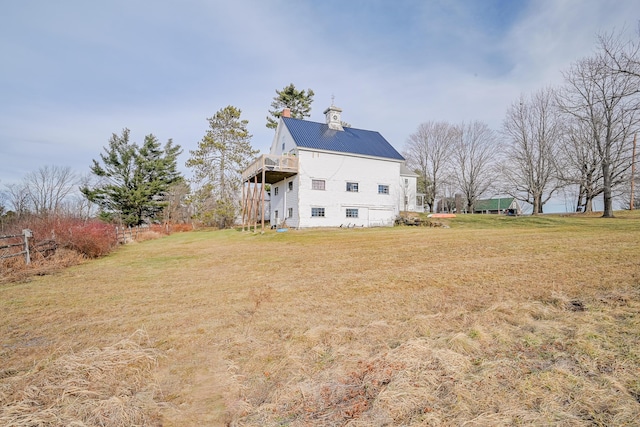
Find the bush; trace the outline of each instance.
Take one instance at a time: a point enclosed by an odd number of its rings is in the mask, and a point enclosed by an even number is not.
[[[178,223],[174,223],[169,226],[170,233],[181,232],[186,232],[193,231],[193,225],[191,224]]]
[[[117,244],[116,238],[114,233],[113,226],[97,220],[92,220],[75,224],[69,224],[66,230],[60,230],[60,244],[65,247],[76,251],[90,258],[96,258],[108,254]],[[66,235],[63,235],[64,231],[66,231]]]
[[[31,229],[34,237],[33,244],[48,240],[55,240],[59,248],[65,248],[73,250],[89,258],[95,258],[108,254],[117,244],[113,226],[98,220],[83,220],[78,218],[62,217],[44,219],[38,218],[32,218],[14,225],[14,230],[19,234],[24,227]]]

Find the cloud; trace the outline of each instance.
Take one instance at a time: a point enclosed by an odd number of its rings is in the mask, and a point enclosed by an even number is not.
[[[79,171],[87,171],[92,158],[97,158],[112,133],[128,126],[135,141],[141,142],[145,134],[154,133],[162,142],[171,137],[186,150],[180,160],[182,165],[207,130],[206,118],[229,104],[242,109],[256,148],[268,151],[273,132],[264,126],[275,90],[291,83],[302,89],[312,88],[316,93],[311,120],[323,121],[322,112],[332,100],[343,109],[343,118],[355,127],[378,130],[401,151],[407,137],[425,120],[481,120],[498,129],[508,105],[520,95],[561,81],[560,69],[593,51],[596,33],[626,27],[634,31],[638,8],[633,0],[617,1],[614,8],[606,1],[546,0],[523,2],[483,1],[352,1],[300,2],[246,0],[233,2],[212,2],[204,0],[137,2],[121,0],[98,3],[77,0],[60,3],[36,1],[7,3],[0,21],[0,54],[9,59],[0,70],[0,157],[4,165],[0,170],[1,183],[19,179],[27,172],[46,164],[68,165]]]

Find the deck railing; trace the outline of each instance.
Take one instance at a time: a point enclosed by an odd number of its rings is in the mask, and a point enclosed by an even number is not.
[[[258,158],[243,171],[242,175],[243,183],[265,170],[266,171],[298,172],[298,157],[291,155],[276,155],[264,154]]]

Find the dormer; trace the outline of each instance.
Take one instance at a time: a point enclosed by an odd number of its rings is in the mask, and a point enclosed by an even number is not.
[[[333,105],[329,106],[324,112],[326,120],[326,123],[330,129],[341,131],[344,130],[341,123],[341,115],[342,109],[339,108]]]

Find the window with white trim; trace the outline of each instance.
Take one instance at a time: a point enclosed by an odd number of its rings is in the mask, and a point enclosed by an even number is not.
[[[312,179],[312,189],[315,190],[325,190],[325,180]]]
[[[378,185],[378,194],[389,194],[389,185]]]
[[[279,187],[275,186],[277,187],[274,187],[274,196],[277,196],[278,194]]]
[[[287,217],[288,218],[292,218],[293,216],[293,208],[289,207],[291,208],[288,208]]]
[[[293,181],[289,181],[288,184],[288,190],[291,191],[293,190]]]
[[[311,216],[314,217],[325,217],[325,208],[316,207],[311,209]]]
[[[358,183],[354,182],[347,182],[346,185],[346,191],[349,192],[358,192]]]
[[[358,209],[347,208],[346,211],[346,217],[349,218],[358,218]]]

